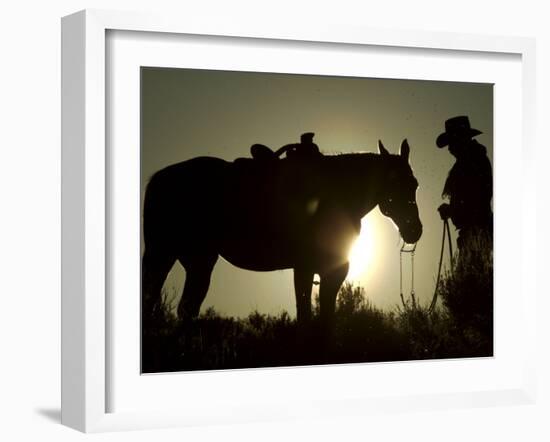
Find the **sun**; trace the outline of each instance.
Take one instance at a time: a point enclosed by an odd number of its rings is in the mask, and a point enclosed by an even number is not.
[[[374,244],[373,223],[364,217],[361,222],[361,231],[351,248],[348,256],[350,265],[347,277],[348,281],[357,283],[365,279],[373,262],[374,252]]]

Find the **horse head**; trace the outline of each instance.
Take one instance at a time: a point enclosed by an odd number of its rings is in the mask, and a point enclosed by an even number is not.
[[[378,144],[380,155],[384,162],[385,179],[382,188],[378,205],[382,213],[393,220],[397,227],[403,240],[407,243],[412,244],[417,242],[420,238],[422,234],[422,224],[419,218],[419,214],[416,199],[416,193],[418,186],[418,182],[414,176],[409,161],[410,148],[406,138],[402,143],[399,155],[391,155],[380,140]]]

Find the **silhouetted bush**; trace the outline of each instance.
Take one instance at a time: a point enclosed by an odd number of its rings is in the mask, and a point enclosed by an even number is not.
[[[478,297],[487,297],[485,290],[492,289],[492,270],[479,268],[474,278],[465,267],[462,271],[445,275],[440,285],[443,307],[431,312],[425,307],[412,300],[387,312],[377,308],[369,301],[363,288],[345,282],[337,297],[334,330],[327,343],[318,316],[318,298],[314,298],[314,316],[310,324],[300,325],[286,311],[274,316],[252,311],[246,318],[222,317],[211,307],[190,323],[180,324],[165,301],[156,325],[143,331],[142,372],[153,372],[242,368],[408,360],[482,356],[492,356],[492,324],[488,327],[489,310],[476,310],[488,307],[487,301],[477,302]],[[470,299],[476,299],[477,305],[468,304]]]
[[[444,306],[447,310],[453,327],[457,329],[456,333],[460,335],[464,341],[464,345],[470,347],[470,352],[479,356],[493,353],[493,270],[492,249],[482,237],[478,236],[469,241],[468,248],[459,252],[455,260],[455,264],[451,272],[447,272],[442,279],[439,289],[439,293]]]

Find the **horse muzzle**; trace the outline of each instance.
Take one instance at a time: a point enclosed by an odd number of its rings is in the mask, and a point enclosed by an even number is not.
[[[417,225],[411,226],[406,229],[400,229],[400,233],[404,241],[409,244],[413,244],[419,241],[422,235],[423,229],[422,224],[418,223]]]

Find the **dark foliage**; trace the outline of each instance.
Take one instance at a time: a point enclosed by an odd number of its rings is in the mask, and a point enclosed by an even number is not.
[[[439,293],[446,309],[449,313],[450,326],[459,330],[463,341],[463,346],[470,348],[469,353],[477,356],[492,355],[493,351],[493,271],[492,248],[488,248],[485,240],[480,236],[470,241],[468,250],[462,251],[459,254],[452,272],[447,273],[440,286]]]
[[[314,300],[314,318],[310,324],[300,325],[285,312],[273,316],[254,312],[242,319],[221,316],[210,307],[192,323],[180,324],[165,303],[154,322],[148,325],[143,335],[142,372],[155,372],[328,364],[488,356],[492,356],[492,264],[474,271],[470,268],[456,268],[453,274],[446,274],[441,283],[439,292],[444,305],[432,312],[412,299],[389,312],[378,309],[367,299],[364,289],[347,283],[342,286],[337,299],[335,329],[329,339],[323,334],[318,321],[318,299]]]

